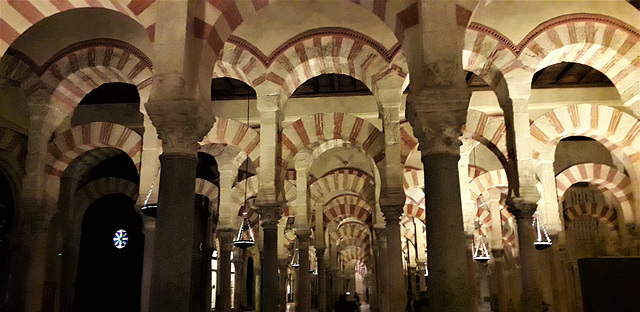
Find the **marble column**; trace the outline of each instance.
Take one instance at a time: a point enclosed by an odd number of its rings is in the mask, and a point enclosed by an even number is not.
[[[297,283],[296,308],[296,312],[310,312],[311,308],[311,290],[310,286],[311,282],[310,277],[310,259],[309,255],[310,237],[310,230],[298,228],[296,231],[299,255],[299,263]]]
[[[231,303],[231,254],[233,247],[233,240],[235,236],[235,231],[232,229],[218,229],[216,233],[219,241],[218,258],[218,267],[217,271],[218,279],[217,287],[218,291],[217,293],[219,297],[216,305],[216,311],[225,312],[230,312],[232,304]]]
[[[194,272],[194,261],[202,261],[199,252],[199,242],[195,226],[199,219],[195,205],[195,187],[198,143],[213,125],[214,117],[196,101],[168,101],[164,102],[150,102],[145,106],[163,144],[163,153],[160,157],[161,167],[155,240],[151,278],[150,302],[150,310],[154,312],[171,311],[192,311],[198,301],[192,288],[199,272]]]
[[[460,182],[458,172],[458,161],[460,157],[460,139],[462,126],[466,121],[466,114],[470,93],[465,86],[451,78],[446,78],[447,82],[427,82],[428,84],[435,83],[420,91],[410,94],[407,100],[407,117],[413,127],[414,134],[418,139],[424,167],[426,207],[426,229],[427,233],[429,284],[428,291],[430,306],[436,311],[446,312],[469,311],[474,310],[468,265],[467,242],[463,227],[463,219],[460,192]]]
[[[327,305],[327,289],[325,265],[325,247],[316,247],[317,269],[317,284],[318,284],[317,288],[318,292],[317,296],[318,300],[318,312],[327,312],[331,310]]]
[[[542,311],[542,296],[539,287],[538,278],[536,275],[536,261],[537,253],[533,244],[536,238],[536,235],[532,226],[533,220],[533,215],[537,208],[537,203],[526,201],[519,198],[515,198],[507,201],[508,209],[516,218],[519,248],[520,270],[522,285],[522,295],[521,299],[523,312],[538,312]]]
[[[261,292],[260,301],[261,312],[278,312],[278,249],[278,240],[277,225],[282,213],[282,205],[278,202],[262,202],[256,201],[261,220],[261,224],[263,228],[263,239],[264,243],[261,261]]]

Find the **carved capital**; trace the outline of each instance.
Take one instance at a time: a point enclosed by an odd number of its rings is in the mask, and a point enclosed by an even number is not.
[[[215,119],[212,114],[196,101],[170,101],[168,102],[150,102],[145,105],[147,111],[158,133],[158,138],[162,140],[163,154],[182,154],[195,156],[199,147],[198,142],[209,132],[213,125]]]
[[[386,206],[381,206],[381,209],[388,227],[390,223],[391,224],[395,225],[398,224],[399,226],[399,221],[401,216],[403,212],[403,206],[405,205],[384,205]]]
[[[506,204],[509,212],[513,214],[517,220],[533,220],[533,215],[537,209],[537,203],[526,200],[522,198],[513,198],[507,200]]]
[[[256,206],[258,206],[257,210],[260,216],[262,228],[277,228],[278,222],[280,219],[283,211],[281,202],[255,202]]]
[[[462,134],[462,127],[466,122],[467,109],[470,97],[470,92],[465,88],[448,88],[446,89],[429,89],[423,90],[419,93],[410,93],[407,100],[406,118],[413,127],[414,135],[419,140],[419,148],[422,153],[431,154],[447,154],[460,155],[460,150],[461,142],[459,138]]]

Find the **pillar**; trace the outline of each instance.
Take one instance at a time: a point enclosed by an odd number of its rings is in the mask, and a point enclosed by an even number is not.
[[[318,312],[327,312],[331,310],[327,305],[327,287],[325,265],[325,247],[316,247],[317,269],[318,274],[317,278],[318,302]]]
[[[217,268],[218,279],[217,290],[218,298],[216,306],[216,311],[225,312],[230,312],[232,304],[231,303],[231,254],[233,246],[233,240],[236,234],[233,229],[218,229],[217,236],[219,241],[218,258],[218,270]]]
[[[533,220],[533,215],[537,208],[536,202],[528,202],[518,198],[512,200],[508,200],[508,209],[516,218],[519,248],[520,270],[522,285],[522,294],[521,299],[523,312],[538,312],[542,311],[542,299],[535,267],[537,254],[533,244],[536,239],[536,234],[532,226]]]
[[[440,87],[436,84],[418,93],[410,94],[407,100],[407,116],[418,139],[424,168],[426,207],[426,226],[427,234],[429,283],[428,292],[430,307],[435,311],[444,312],[473,311],[474,307],[468,265],[467,242],[463,227],[462,207],[459,189],[458,161],[460,156],[460,145],[461,127],[465,122],[470,93],[465,86],[456,86],[452,80]]]
[[[387,245],[385,229],[384,227],[374,227],[374,231],[376,236],[377,253],[375,254],[377,263],[376,267],[378,268],[377,273],[378,286],[377,290],[378,306],[380,312],[390,312],[389,308],[388,291],[388,285],[387,283],[388,277],[386,261],[387,253]]]
[[[235,278],[234,297],[233,306],[235,311],[239,310],[244,306],[247,301],[246,298],[249,294],[247,293],[246,282],[246,272],[244,252],[241,250],[237,250],[234,253],[234,257],[232,261],[234,265],[235,269],[234,280]]]
[[[194,272],[194,261],[201,261],[199,250],[199,240],[195,225],[199,220],[195,206],[195,187],[198,143],[212,127],[214,119],[198,102],[192,101],[147,102],[146,108],[156,128],[163,145],[163,153],[160,157],[161,167],[155,240],[151,278],[150,299],[151,297],[150,310],[154,312],[171,311],[192,311],[199,298],[194,297],[196,292],[192,290],[200,272]]]
[[[288,259],[278,259],[279,277],[278,285],[278,289],[279,295],[278,294],[279,302],[279,311],[282,312],[286,311],[286,306],[288,302],[286,285],[287,287],[288,269],[289,263]]]
[[[25,175],[22,182],[18,209],[14,210],[14,221],[10,247],[12,254],[10,261],[9,292],[8,305],[10,311],[19,311],[40,312],[42,307],[47,254],[47,246],[48,228],[57,206],[47,206],[45,199],[45,169],[48,144],[54,128],[62,121],[63,117],[59,111],[49,112],[48,101],[50,95],[43,90],[29,98],[29,113],[30,125],[25,162]]]
[[[508,301],[509,300],[507,284],[504,276],[505,266],[504,249],[492,249],[491,253],[492,257],[492,260],[489,264],[491,279],[492,300],[495,311],[500,312],[508,310]]]
[[[261,224],[263,228],[263,239],[264,243],[261,261],[261,280],[260,284],[261,288],[260,305],[262,312],[278,312],[278,263],[277,250],[278,240],[277,227],[282,211],[282,205],[278,202],[264,202],[256,201],[261,220]]]
[[[154,248],[156,220],[152,217],[147,216],[143,216],[145,241],[144,245],[143,266],[141,288],[141,312],[149,312],[150,298],[151,278],[153,259],[153,252]]]
[[[297,245],[299,253],[299,264],[297,280],[297,290],[295,302],[296,302],[296,312],[310,312],[311,308],[311,290],[310,283],[311,285],[310,274],[310,259],[309,255],[310,237],[310,229],[302,229],[298,228],[296,232],[298,245]]]

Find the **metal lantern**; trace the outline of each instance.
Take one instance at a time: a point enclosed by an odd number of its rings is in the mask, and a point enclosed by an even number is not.
[[[255,240],[252,229],[246,216],[246,211],[243,214],[243,220],[235,240],[233,241],[233,245],[242,249],[246,249],[255,245]]]
[[[290,264],[292,268],[297,268],[300,266],[299,259],[299,252],[298,248],[296,248],[293,254],[292,260]]]
[[[478,238],[476,246],[475,246],[473,259],[481,263],[485,263],[489,261],[490,259],[490,255],[487,248],[482,235],[481,234]]]
[[[539,213],[540,212],[536,211],[533,216],[533,223],[532,225],[536,231],[537,235],[537,239],[534,243],[534,245],[537,250],[543,250],[552,246],[552,243],[549,237],[545,227],[543,223],[539,219]]]

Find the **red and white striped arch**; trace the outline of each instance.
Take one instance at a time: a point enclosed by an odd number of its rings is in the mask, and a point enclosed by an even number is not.
[[[204,179],[198,178],[196,180],[195,193],[204,196],[208,198],[211,202],[216,201],[219,195],[219,187],[214,184]]]
[[[524,66],[536,70],[561,62],[573,62],[590,66],[607,76],[617,88],[626,106],[640,106],[640,96],[637,89],[637,82],[640,77],[640,31],[635,27],[614,18],[592,14],[576,14],[576,15],[560,17],[546,22],[539,26],[536,33],[531,33],[525,38],[526,42],[519,59]]]
[[[471,23],[466,31],[463,49],[463,69],[474,73],[495,89],[500,85],[505,85],[504,75],[513,68],[518,66],[516,57],[503,41],[505,37],[499,38],[500,34],[489,27],[475,23]]]
[[[329,237],[331,242],[333,243],[341,249],[350,246],[355,246],[367,250],[371,241],[370,233],[368,229],[365,225],[358,223],[352,222],[348,222],[350,223],[341,224],[336,230],[331,232]]]
[[[350,261],[357,260],[361,262],[366,263],[368,262],[368,256],[366,250],[362,248],[354,246],[348,246],[347,248],[343,249],[338,253],[340,253],[339,258],[342,263],[346,264],[350,262]]]
[[[634,212],[633,205],[633,195],[630,178],[622,172],[616,169],[603,164],[584,163],[571,166],[560,173],[556,177],[556,181],[557,193],[559,202],[561,201],[564,194],[569,187],[578,182],[588,182],[604,192],[610,192],[617,200],[620,205],[623,215],[625,223],[633,223],[637,217]]]
[[[334,35],[329,34],[325,35],[317,35],[298,42],[282,52],[274,61],[266,74],[251,82],[256,87],[265,82],[269,81],[281,87],[284,95],[288,97],[301,85],[306,81],[316,76],[329,73],[345,74],[361,81],[375,94],[376,82],[390,75],[396,75],[403,79],[407,76],[406,62],[400,61],[405,57],[398,54],[396,63],[404,65],[404,67],[393,64],[373,46],[368,42],[359,38],[351,37],[346,34],[340,34]]]
[[[411,126],[408,122],[403,122],[400,127],[400,138],[402,143],[401,146],[401,160],[402,164],[405,164],[408,157],[414,150],[418,145],[418,140],[414,137],[413,132]]]
[[[132,160],[139,173],[140,167],[142,143],[142,137],[134,131],[122,125],[105,122],[94,122],[74,127],[58,135],[49,143],[46,170],[48,174],[59,177],[62,175],[72,161],[83,153],[96,148],[109,147],[119,149],[126,153]]]
[[[330,222],[338,222],[344,219],[343,217],[354,217],[366,224],[371,224],[372,218],[371,208],[367,202],[362,197],[351,194],[342,194],[331,199],[324,204],[323,211],[324,218],[323,222],[325,226]]]
[[[612,207],[600,204],[577,204],[564,209],[564,215],[565,225],[568,226],[578,217],[584,215],[591,216],[603,220],[612,231],[617,231],[619,226],[618,225],[618,221],[617,214],[616,210]]]
[[[123,194],[135,201],[137,200],[139,191],[138,190],[139,186],[135,183],[125,179],[113,177],[107,177],[94,180],[88,183],[76,192],[77,201],[76,199],[78,211],[74,214],[76,217],[73,224],[81,228],[82,219],[87,208],[95,201],[104,196],[111,194]]]
[[[242,212],[247,212],[247,217],[249,221],[252,225],[257,225],[259,221],[259,215],[255,209],[251,209],[245,210],[244,206],[245,200],[245,188],[246,190],[246,199],[248,199],[257,196],[258,192],[258,185],[259,183],[257,174],[245,180],[239,182],[233,187],[232,192],[231,198],[232,200],[230,210],[231,211],[237,212],[238,216],[242,216]]]
[[[559,107],[536,119],[530,126],[531,135],[534,139],[535,148],[538,152],[534,153],[534,158],[539,158],[542,152],[548,155],[554,155],[555,148],[561,139],[571,136],[584,136],[589,137],[603,144],[611,153],[614,159],[623,164],[631,180],[632,189],[636,189],[640,182],[640,121],[636,118],[617,109],[606,106],[583,104]],[[625,219],[630,216],[624,212]],[[637,198],[635,205],[638,205]]]
[[[4,1],[0,2],[0,40],[0,55],[4,54],[8,47],[22,34],[28,29],[43,19],[58,13],[79,8],[85,8],[89,7],[109,9],[123,14],[133,19],[144,27],[149,38],[153,42],[155,35],[155,23],[156,19],[155,6],[155,0],[133,0],[127,1],[99,0],[93,1]]]
[[[475,203],[480,195],[492,188],[501,187],[508,187],[508,182],[506,174],[504,169],[489,171],[479,176],[471,181],[469,185],[470,195],[471,201]]]
[[[50,95],[50,105],[52,110],[57,112],[51,114],[50,118],[55,126],[62,122],[63,118],[70,115],[84,97],[90,92],[104,83],[119,82],[132,84],[137,87],[142,103],[146,102],[150,93],[152,76],[150,60],[139,50],[123,42],[111,40],[95,40],[72,47],[52,63],[41,69],[34,69],[35,72],[43,72],[39,77],[25,81],[22,86],[27,96],[36,95],[43,91]]]
[[[535,143],[541,144],[540,149],[549,144],[554,147],[560,140],[569,136],[584,136],[592,138],[603,144],[617,158],[627,166],[640,161],[640,121],[636,118],[615,108],[606,106],[586,104],[574,105],[559,107],[537,118],[530,126],[532,136]],[[534,154],[534,157],[539,157],[539,154]]]
[[[204,40],[209,50],[216,54],[222,49],[224,44],[234,30],[246,20],[254,16],[257,12],[273,3],[286,0],[260,0],[244,1],[222,0],[210,0],[205,3],[205,10],[198,10],[194,19],[194,37]],[[418,7],[416,2],[412,1],[393,1],[385,0],[361,3],[361,1],[351,0],[354,4],[358,5],[377,16],[383,22],[388,25],[398,38],[402,39],[404,35],[404,30],[418,24]]]
[[[494,153],[503,164],[507,157],[506,136],[506,127],[503,119],[494,117],[482,112],[471,109],[469,109],[467,113],[467,118],[466,123],[463,128],[463,133],[462,138],[469,138],[481,143]]]
[[[424,184],[424,170],[413,170],[403,173],[403,187],[405,192],[406,198],[404,209],[404,213],[410,216],[418,218],[424,222],[426,217],[425,204],[425,194],[423,190]]]
[[[216,121],[213,126],[213,127],[200,143],[203,145],[214,143],[220,143],[235,146],[247,154],[252,161],[255,167],[259,168],[259,154],[260,136],[258,132],[245,124],[235,120],[231,119],[216,117]]]
[[[348,193],[357,194],[366,202],[371,204],[375,202],[375,183],[371,177],[366,173],[358,170],[352,170],[349,169],[336,171],[317,180],[309,185],[309,197],[311,202],[311,206],[315,207],[317,203],[323,204],[337,195]]]
[[[384,137],[381,131],[372,124],[360,118],[348,114],[340,113],[326,113],[324,114],[316,114],[307,116],[295,121],[283,129],[281,136],[283,167],[287,167],[297,152],[305,148],[311,148],[315,145],[326,141],[339,139],[350,143],[355,147],[361,149],[377,162],[384,158]]]

